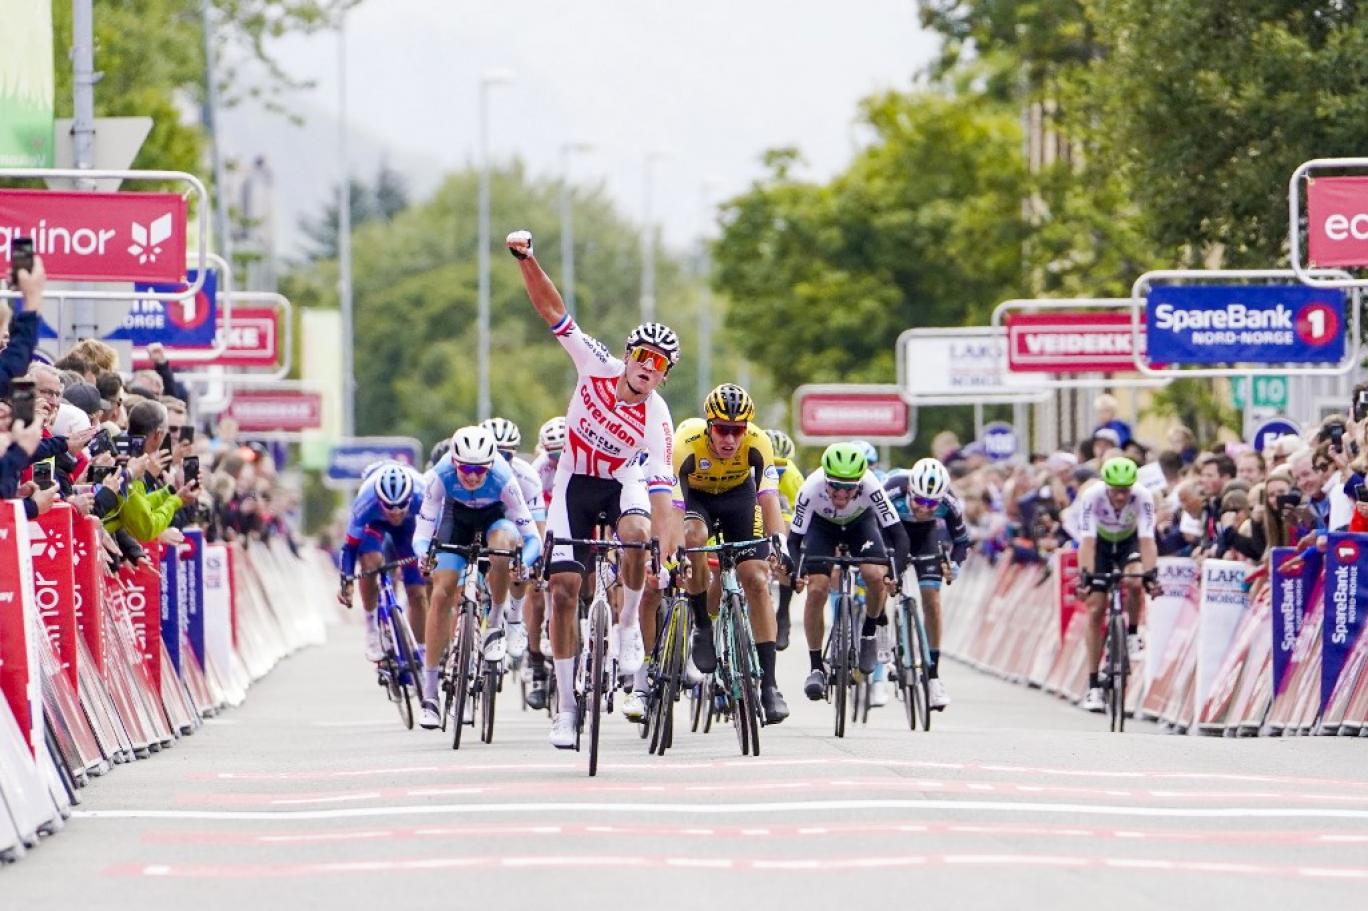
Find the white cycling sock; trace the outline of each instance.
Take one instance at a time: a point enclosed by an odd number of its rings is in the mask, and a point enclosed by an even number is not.
[[[556,657],[554,664],[560,711],[573,711],[575,707],[574,676],[574,658],[561,659]]]
[[[422,699],[430,701],[437,701],[438,682],[439,674],[439,668],[433,667],[425,667],[423,673],[423,679],[422,686],[423,692]]]
[[[635,691],[642,692],[646,692],[648,688],[647,666],[644,662],[637,670],[634,675],[634,681],[633,686]]]
[[[508,608],[509,621],[514,622],[522,622],[523,618],[523,607],[525,599],[525,595],[521,596],[511,595]]]
[[[493,601],[491,607],[488,619],[488,627],[492,629],[501,627],[503,623],[503,617],[508,605],[508,596],[506,593],[502,601]]]
[[[637,589],[625,588],[623,598],[623,604],[619,616],[619,624],[625,628],[637,628],[639,617],[639,608],[645,589]]]
[[[373,610],[364,612],[366,628],[368,632],[373,632],[378,629],[377,620],[377,612]]]

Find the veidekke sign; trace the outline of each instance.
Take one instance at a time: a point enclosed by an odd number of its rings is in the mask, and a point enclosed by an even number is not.
[[[186,202],[179,194],[135,192],[101,193],[0,189],[0,268],[9,271],[11,246],[14,238],[32,237],[37,255],[43,256],[46,272],[52,278],[87,281],[180,282],[186,277]]]
[[[1060,374],[1107,372],[1134,372],[1132,318],[1128,313],[1026,313],[1009,316],[1007,323],[1009,369],[1014,372],[1038,372]],[[1140,350],[1144,351],[1144,336],[1142,332]]]
[[[225,352],[211,362],[216,365],[244,367],[274,367],[278,359],[277,314],[274,308],[245,308],[235,306],[232,311],[231,325],[223,328],[227,335]],[[224,322],[220,316],[220,326]]]
[[[322,393],[303,391],[248,390],[235,392],[225,415],[237,421],[240,431],[245,433],[294,432],[322,429]]]
[[[1309,265],[1320,268],[1368,265],[1368,177],[1322,177],[1309,180],[1307,187],[1307,242]]]

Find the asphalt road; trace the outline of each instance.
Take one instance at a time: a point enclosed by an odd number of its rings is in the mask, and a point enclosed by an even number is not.
[[[1106,719],[953,664],[944,673],[955,701],[927,733],[910,733],[896,701],[836,741],[829,706],[801,699],[802,651],[781,653],[780,678],[795,713],[781,726],[762,730],[762,756],[742,759],[729,726],[706,735],[681,733],[667,758],[649,757],[634,728],[610,716],[599,778],[587,778],[585,756],[548,747],[546,715],[522,711],[507,689],[492,746],[472,736],[454,753],[446,735],[403,729],[362,661],[359,629],[334,627],[328,645],[290,657],[250,693],[249,701],[170,750],[95,781],[64,831],[0,874],[0,907],[211,908],[383,908],[402,896],[405,907],[468,907],[481,900],[514,907],[601,908],[606,901],[634,907],[858,907],[892,899],[903,905],[925,897],[950,908],[1239,907],[1361,907],[1368,874],[1368,741],[1324,738],[1240,740],[1170,736],[1139,722],[1121,736],[1105,732]]]

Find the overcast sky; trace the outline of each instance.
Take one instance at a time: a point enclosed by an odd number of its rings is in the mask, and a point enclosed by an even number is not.
[[[451,0],[368,0],[348,17],[348,122],[359,130],[357,171],[366,175],[378,149],[411,174],[418,189],[428,188],[439,170],[477,160],[477,90],[483,72],[508,70],[512,81],[491,91],[490,148],[495,160],[521,156],[537,173],[557,173],[562,143],[583,141],[594,149],[573,159],[573,179],[588,182],[603,180],[628,216],[643,218],[645,158],[655,150],[666,154],[655,167],[654,211],[669,243],[679,246],[697,237],[703,226],[703,185],[714,182],[713,199],[743,190],[759,171],[758,157],[765,148],[796,144],[810,163],[809,176],[827,177],[848,162],[856,137],[851,127],[857,99],[883,88],[907,88],[935,51],[936,40],[918,26],[915,0],[869,0],[855,5],[818,0],[575,2],[468,3]],[[281,189],[286,244],[296,208],[312,209],[337,174],[331,120],[337,113],[337,36],[323,34],[285,39],[277,45],[292,74],[319,82],[298,108],[312,120],[301,141],[279,140],[277,129],[250,129],[263,114],[236,113],[226,124],[224,142],[231,154],[269,153],[286,186]]]

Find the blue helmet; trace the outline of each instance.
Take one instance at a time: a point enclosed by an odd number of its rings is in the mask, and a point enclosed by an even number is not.
[[[408,469],[397,463],[387,464],[380,472],[376,484],[376,492],[381,504],[388,508],[395,509],[406,507],[410,501],[414,488],[412,476]]]
[[[852,442],[861,449],[866,459],[869,468],[873,468],[877,465],[879,457],[878,451],[870,442],[863,440],[856,440]]]

